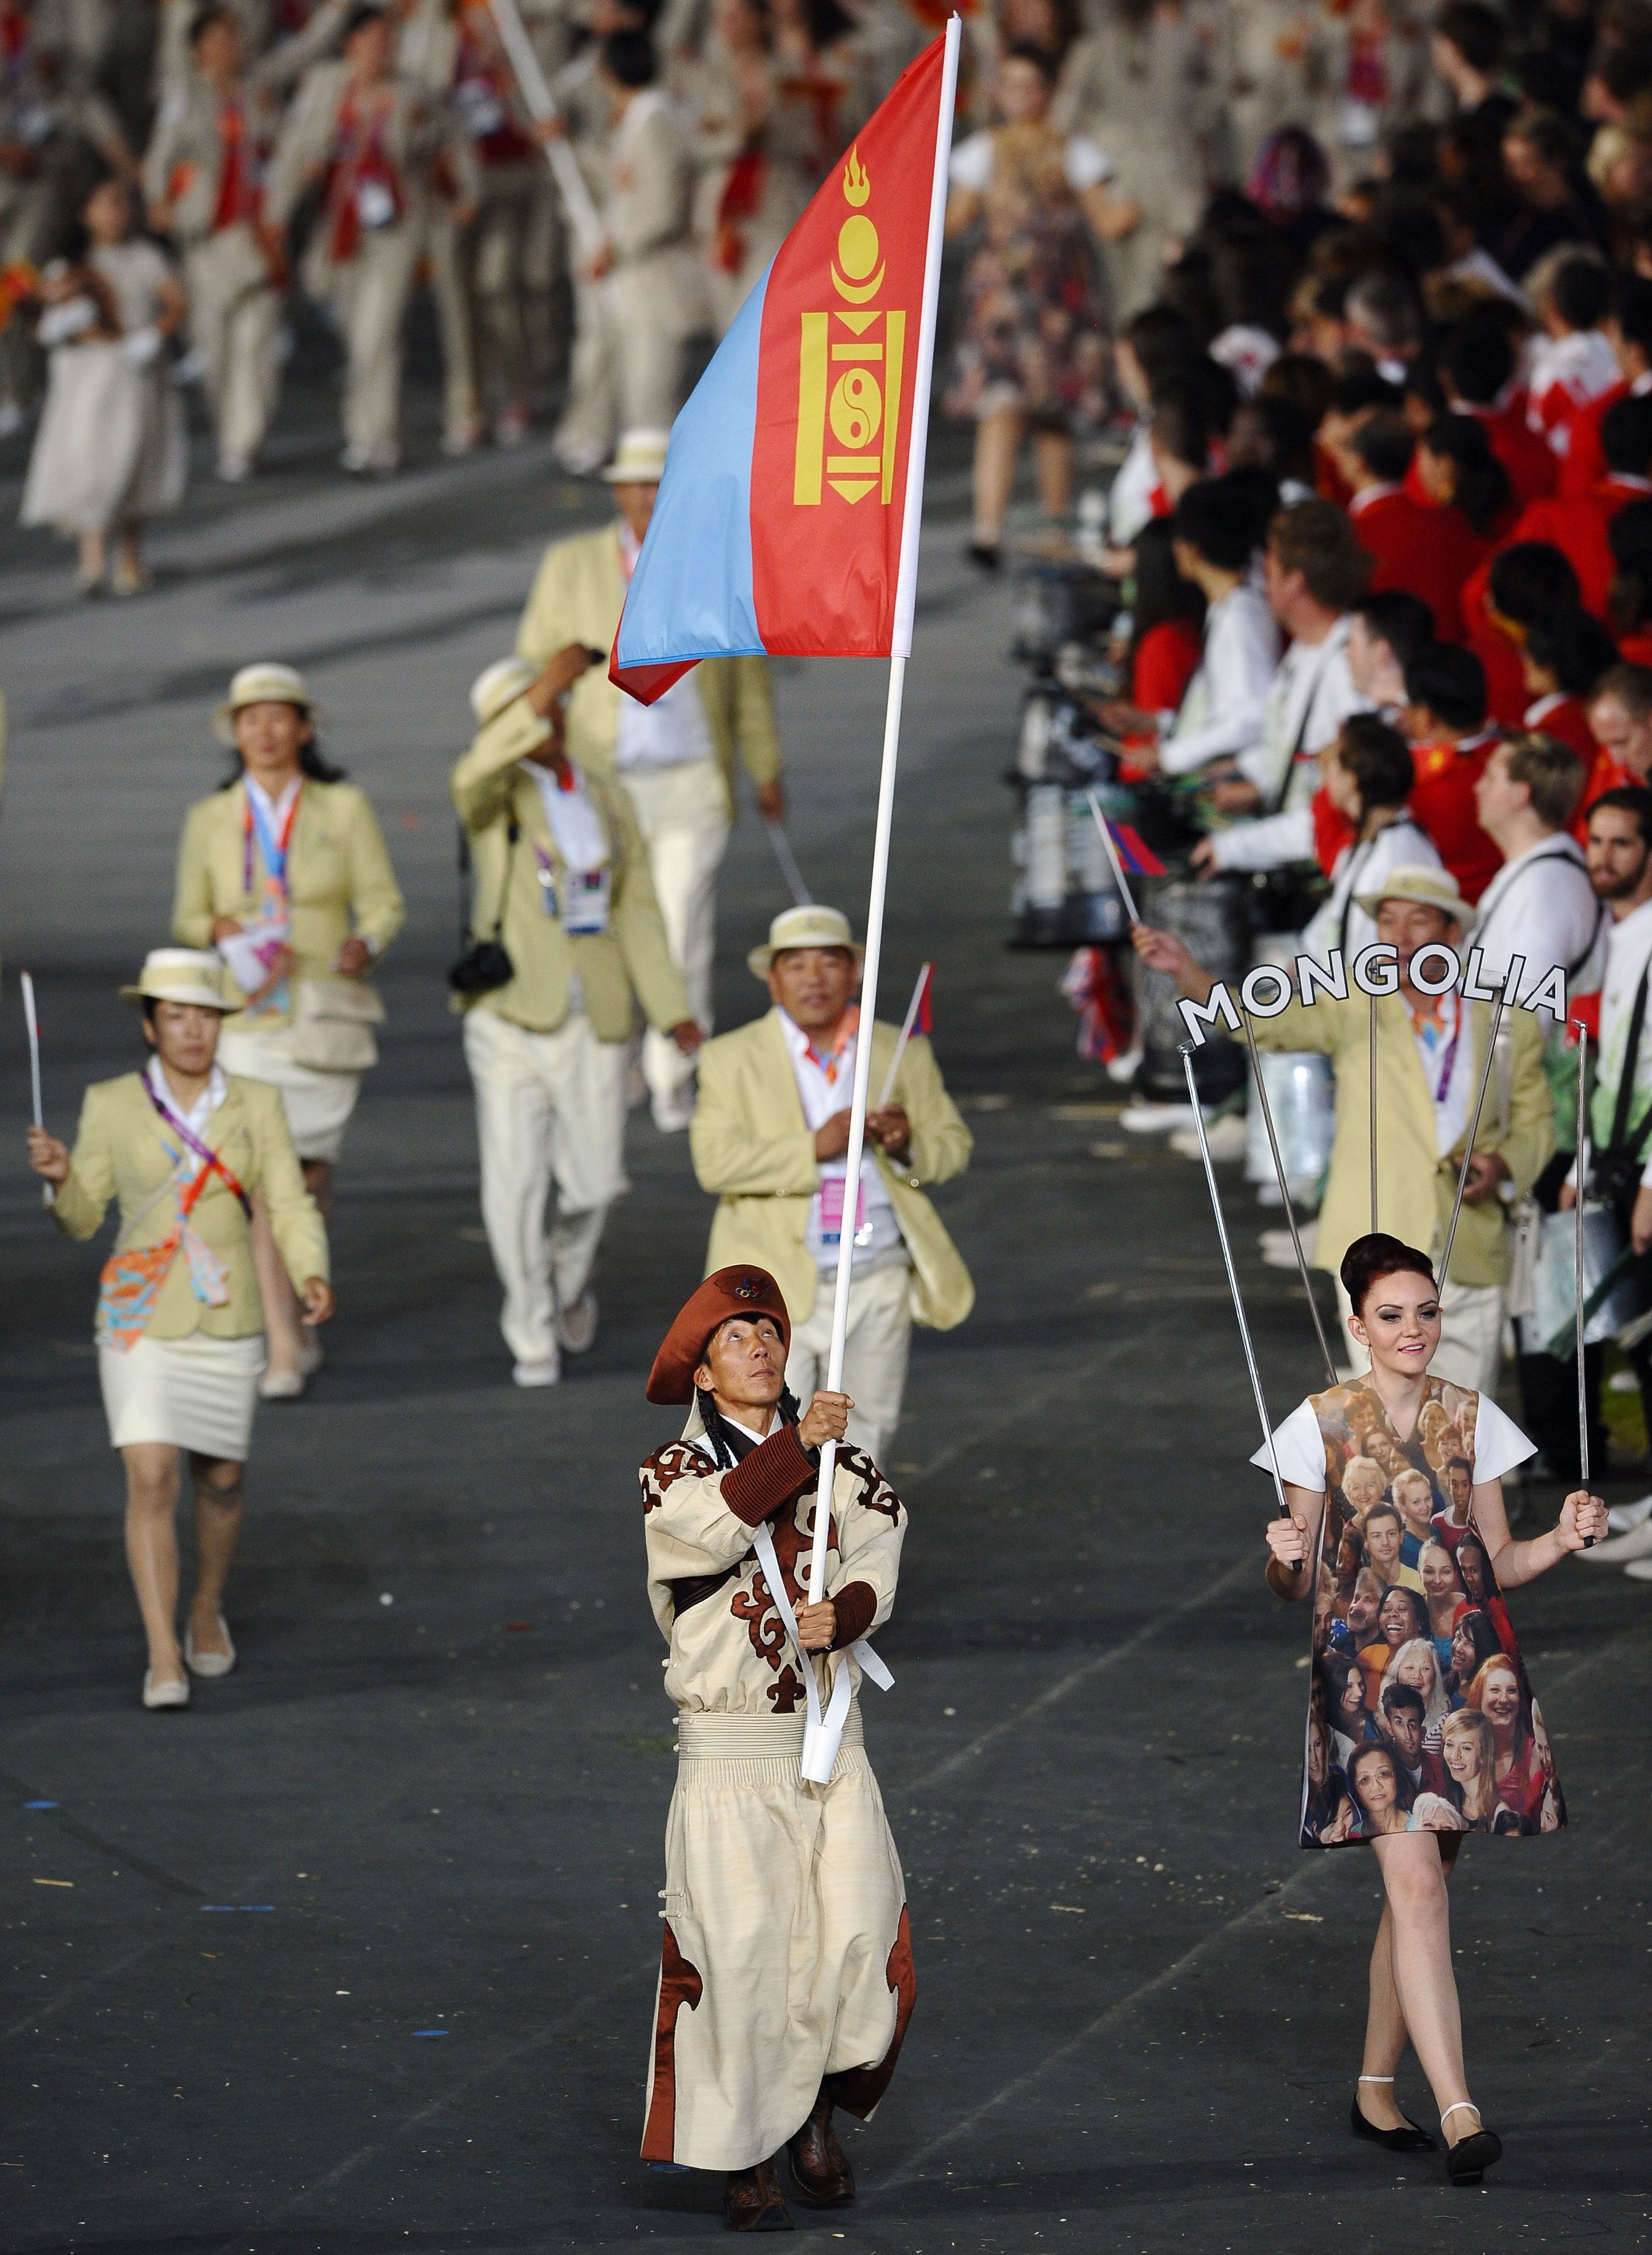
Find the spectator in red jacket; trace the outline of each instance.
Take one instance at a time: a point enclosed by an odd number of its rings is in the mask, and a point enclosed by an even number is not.
[[[1640,666],[1652,664],[1652,498],[1627,502],[1610,522],[1607,537],[1614,568],[1608,595],[1607,620],[1618,640],[1620,658]]]
[[[1401,725],[1411,748],[1417,781],[1409,803],[1412,813],[1431,838],[1466,898],[1475,902],[1501,866],[1501,852],[1478,824],[1474,793],[1479,776],[1500,735],[1486,725],[1486,684],[1483,668],[1473,652],[1459,645],[1435,642],[1413,653],[1405,666],[1406,702]]]
[[[1471,646],[1480,658],[1487,678],[1489,712],[1500,726],[1515,729],[1523,725],[1524,710],[1530,700],[1519,657],[1528,630],[1537,619],[1556,609],[1577,608],[1580,599],[1578,577],[1564,554],[1550,543],[1521,541],[1499,551],[1473,576],[1464,590],[1463,600]]]
[[[1489,546],[1452,502],[1456,488],[1455,465],[1446,463],[1440,480],[1444,506],[1422,504],[1402,487],[1414,450],[1411,432],[1402,414],[1376,409],[1361,418],[1338,452],[1339,463],[1354,490],[1348,509],[1356,537],[1374,561],[1371,586],[1374,592],[1398,590],[1416,594],[1428,604],[1440,638],[1463,639],[1460,589]],[[1487,451],[1483,467],[1507,494],[1507,477]],[[1477,426],[1464,422],[1463,435],[1486,447]]]
[[[1634,274],[1618,277],[1613,306],[1605,322],[1606,334],[1618,362],[1620,380],[1611,389],[1577,411],[1570,422],[1565,452],[1561,463],[1557,491],[1565,498],[1585,495],[1606,474],[1599,426],[1606,412],[1622,397],[1652,393],[1652,282]]]
[[[1524,396],[1514,388],[1515,354],[1508,333],[1506,314],[1490,307],[1459,325],[1446,338],[1440,362],[1441,381],[1452,408],[1483,424],[1492,449],[1508,474],[1517,502],[1522,507],[1555,493],[1557,474],[1557,457],[1543,439],[1528,429],[1524,418]]]
[[[1206,604],[1199,588],[1177,572],[1171,519],[1162,517],[1151,520],[1136,534],[1130,640],[1125,660],[1129,706],[1139,726],[1132,726],[1122,737],[1127,749],[1133,737],[1144,741],[1156,739],[1159,716],[1177,712],[1200,660]]]
[[[1583,789],[1575,811],[1574,832],[1583,841],[1587,809],[1600,794],[1628,779],[1597,742],[1589,726],[1587,704],[1599,683],[1617,662],[1616,644],[1601,623],[1579,608],[1550,612],[1530,626],[1521,657],[1526,686],[1533,699],[1523,715],[1525,729],[1557,739],[1575,753],[1582,765]]]
[[[1584,608],[1604,617],[1613,568],[1607,529],[1618,511],[1634,500],[1652,495],[1652,396],[1623,397],[1606,411],[1599,426],[1607,473],[1586,495],[1535,502],[1523,512],[1513,532],[1513,540],[1548,542],[1565,553],[1578,576]]]

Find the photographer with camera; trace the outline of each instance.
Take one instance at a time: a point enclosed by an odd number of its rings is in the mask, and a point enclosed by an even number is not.
[[[586,774],[566,755],[566,694],[594,658],[583,644],[569,643],[539,669],[518,657],[487,668],[470,691],[478,734],[453,774],[452,792],[476,875],[467,945],[450,975],[476,1098],[484,1226],[505,1296],[501,1323],[519,1387],[551,1386],[560,1377],[559,1352],[584,1352],[594,1340],[598,1307],[588,1281],[609,1204],[627,1188],[622,1156],[626,1067],[636,1006],[688,1057],[702,1041],[670,952],[636,818],[622,789]],[[555,1233],[547,1239],[545,1214],[553,1177],[559,1206]]]

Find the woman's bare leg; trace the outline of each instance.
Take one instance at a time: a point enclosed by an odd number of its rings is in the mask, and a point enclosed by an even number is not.
[[[104,578],[107,566],[107,548],[105,534],[101,530],[82,532],[79,537],[78,570],[82,585],[92,586],[101,584]]]
[[[1452,1957],[1446,1877],[1452,1858],[1442,1854],[1441,1836],[1421,1832],[1384,1836],[1372,1841],[1388,1894],[1383,1921],[1388,1925],[1391,1980],[1403,2025],[1443,2118],[1445,2139],[1452,2145],[1478,2127],[1477,2115],[1445,2111],[1469,2098],[1464,2066],[1460,2013]],[[1377,2001],[1376,1958],[1373,1956],[1374,2011]],[[1388,2067],[1366,2071],[1388,2072]]]
[[[179,1559],[175,1520],[179,1483],[179,1451],[168,1444],[147,1443],[129,1445],[122,1450],[127,1480],[125,1539],[129,1567],[148,1642],[148,1663],[158,1681],[182,1680],[185,1673],[176,1633],[179,1581]]]
[[[977,419],[974,469],[974,538],[978,544],[994,548],[999,544],[1011,493],[1022,436],[1022,418],[1014,410],[1002,410]]]
[[[1035,467],[1042,505],[1047,516],[1063,520],[1070,514],[1072,503],[1073,449],[1071,435],[1063,431],[1044,428],[1034,432]]]
[[[197,1580],[189,1622],[196,1650],[215,1654],[227,1651],[216,1625],[223,1610],[223,1591],[242,1528],[244,1510],[245,1468],[240,1462],[209,1458],[192,1452],[190,1463],[194,1491],[194,1513],[197,1549]]]
[[[250,1239],[264,1319],[271,1370],[292,1373],[300,1371],[302,1341],[299,1304],[285,1264],[273,1237],[261,1191],[254,1191]]]

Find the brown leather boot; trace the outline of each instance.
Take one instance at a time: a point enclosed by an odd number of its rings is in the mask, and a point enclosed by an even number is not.
[[[806,2121],[786,2145],[792,2180],[799,2195],[813,2207],[830,2207],[851,2202],[856,2195],[852,2166],[832,2125],[832,2102],[822,2089]]]
[[[728,2173],[726,2184],[724,2211],[727,2228],[738,2231],[792,2230],[795,2227],[785,2203],[773,2161],[766,2160],[750,2170]]]

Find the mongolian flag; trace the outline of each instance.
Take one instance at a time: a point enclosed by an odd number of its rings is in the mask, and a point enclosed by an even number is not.
[[[610,678],[644,704],[654,701],[699,658],[719,655],[908,656],[940,257],[937,202],[944,197],[957,51],[956,24],[911,65],[832,172],[751,292],[675,425],[654,515],[631,581],[610,663]]]
[[[1133,875],[1160,875],[1166,874],[1165,866],[1146,844],[1134,825],[1108,817],[1107,827],[1126,871]]]

